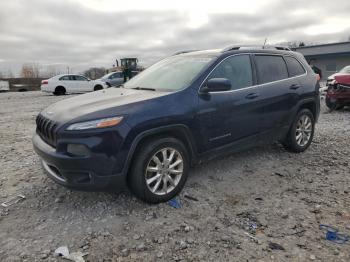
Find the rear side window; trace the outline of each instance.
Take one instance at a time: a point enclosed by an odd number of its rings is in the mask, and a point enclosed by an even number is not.
[[[286,64],[283,59],[282,56],[262,55],[256,55],[255,58],[257,69],[257,73],[258,79],[260,84],[271,82],[288,78],[288,73],[287,69]]]
[[[302,66],[299,61],[298,61],[294,58],[286,55],[285,60],[288,68],[289,76],[292,77],[304,74],[305,72],[304,68]]]
[[[246,87],[252,86],[253,81],[252,80],[252,72],[251,63],[249,55],[239,55],[230,57],[225,60],[215,68],[208,78],[208,80],[214,78],[226,78],[230,80],[232,85],[232,89],[238,89]]]
[[[67,75],[65,76],[63,76],[58,79],[64,81],[71,80],[72,80],[71,77],[72,76]]]

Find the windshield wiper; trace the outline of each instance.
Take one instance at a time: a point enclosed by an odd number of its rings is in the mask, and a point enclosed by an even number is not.
[[[141,87],[135,87],[133,88],[130,89],[142,90],[155,91],[157,90],[153,88]]]

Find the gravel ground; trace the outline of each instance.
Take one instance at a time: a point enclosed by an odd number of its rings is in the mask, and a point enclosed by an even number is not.
[[[165,203],[157,205],[148,205],[136,199],[129,193],[104,193],[71,191],[56,184],[44,175],[37,156],[32,149],[31,138],[35,128],[35,118],[39,111],[54,102],[68,97],[56,97],[38,92],[0,94],[0,203],[22,193],[27,198],[7,208],[0,207],[0,261],[64,261],[54,255],[54,250],[61,246],[68,246],[71,252],[86,252],[85,260],[90,261],[309,261],[350,261],[350,242],[341,245],[325,240],[323,231],[319,229],[319,224],[330,224],[345,233],[350,233],[350,146],[350,109],[330,112],[323,107],[312,146],[304,153],[300,154],[287,153],[279,144],[262,147],[232,155],[200,165],[192,169],[183,193],[178,197],[182,208],[176,209]],[[189,199],[185,195],[194,197]]]

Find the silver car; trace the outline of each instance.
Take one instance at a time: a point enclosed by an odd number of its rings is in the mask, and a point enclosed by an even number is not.
[[[124,83],[124,77],[122,72],[111,72],[111,73],[104,75],[100,80],[104,82],[109,86],[118,86]]]

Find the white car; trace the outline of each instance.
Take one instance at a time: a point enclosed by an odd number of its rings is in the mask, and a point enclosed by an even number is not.
[[[4,81],[0,80],[0,92],[4,92],[9,91],[9,83],[8,81]]]
[[[49,79],[41,81],[41,91],[45,92],[49,92],[58,95],[63,95],[67,93],[82,93],[100,90],[103,89],[108,88],[108,85],[104,82],[100,80],[91,80],[81,75],[67,74],[62,75],[58,75]]]

